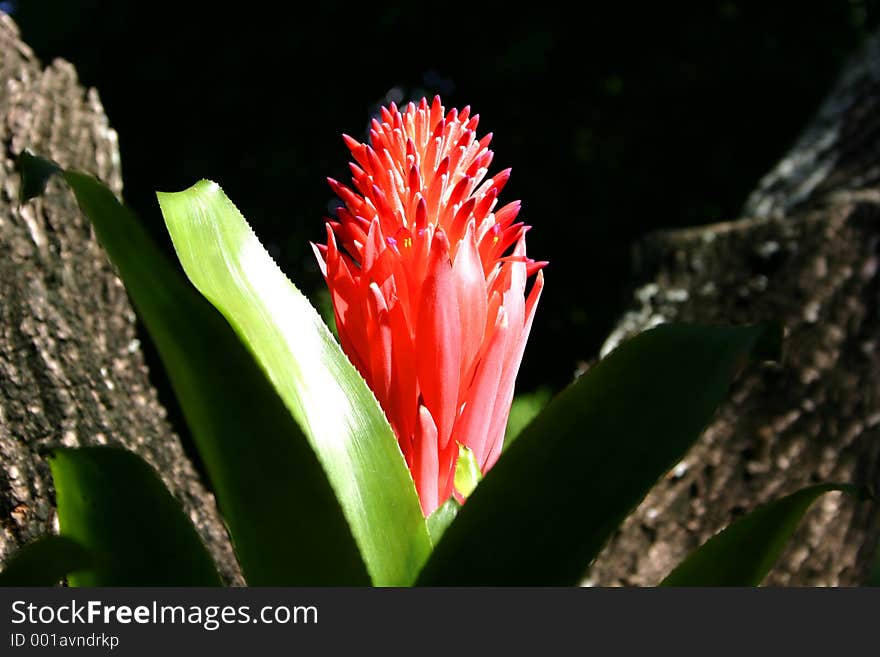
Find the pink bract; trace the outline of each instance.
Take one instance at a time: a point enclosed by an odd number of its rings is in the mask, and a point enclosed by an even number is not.
[[[368,145],[344,135],[355,162],[351,164],[353,189],[330,178],[329,183],[344,204],[327,224],[327,245],[313,245],[331,294],[342,348],[376,395],[398,440],[412,474],[425,517],[454,494],[454,475],[460,444],[470,448],[484,474],[500,456],[516,378],[543,285],[543,263],[526,258],[525,235],[529,227],[515,221],[521,205],[517,200],[495,210],[498,195],[510,176],[510,169],[485,178],[494,153],[487,148],[492,134],[476,139],[477,117],[467,108],[445,112],[438,97],[429,105],[425,99],[400,110],[393,104],[372,121]],[[527,278],[538,273],[526,299]]]

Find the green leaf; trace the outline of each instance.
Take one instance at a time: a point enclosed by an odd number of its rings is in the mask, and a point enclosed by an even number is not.
[[[323,469],[300,428],[256,362],[220,314],[198,294],[149,237],[134,215],[119,203],[113,194],[93,177],[77,172],[63,173],[118,272],[159,353],[208,474],[247,581],[253,585],[357,585],[369,583],[366,569],[341,509]]]
[[[859,497],[863,496],[863,489],[857,486],[842,484],[821,484],[808,487],[788,496],[761,506],[737,520],[694,551],[662,582],[662,586],[756,586],[760,584],[779,557],[790,537],[797,527],[803,515],[817,498],[830,491],[843,491]]]
[[[170,494],[154,470],[138,456],[125,450],[111,447],[89,447],[76,449],[56,449],[49,460],[57,496],[57,507],[61,534],[84,546],[93,558],[93,568],[69,574],[68,581],[73,586],[217,586],[221,583],[212,560],[178,501]]]
[[[512,403],[505,431],[503,450],[506,451],[523,430],[546,406],[552,395],[550,388],[542,387],[528,393],[522,393],[515,396]]]
[[[42,194],[50,178],[54,175],[61,172],[61,168],[54,162],[36,156],[27,150],[19,155],[17,163],[21,176],[20,202],[23,203]]]
[[[88,551],[73,539],[63,536],[50,535],[42,537],[18,549],[9,559],[0,575],[0,587],[25,586],[36,586],[43,587],[56,585],[65,577],[77,571],[81,571],[91,566],[92,562]]]
[[[477,584],[575,585],[610,535],[662,475],[678,462],[700,433],[725,395],[731,380],[750,357],[762,358],[777,353],[782,334],[778,327],[709,327],[665,324],[625,342],[554,399],[523,432],[482,481],[434,550],[418,582],[426,585]]]
[[[426,520],[431,539],[433,544],[437,543],[455,518],[461,506],[454,497],[450,497],[446,502],[435,510]]]
[[[159,195],[159,202],[180,261],[193,284],[222,313],[254,355],[306,435],[328,474],[375,585],[404,585],[412,583],[430,551],[430,541],[413,482],[397,442],[378,403],[307,299],[293,286],[270,257],[236,207],[215,183],[203,180],[184,192]]]

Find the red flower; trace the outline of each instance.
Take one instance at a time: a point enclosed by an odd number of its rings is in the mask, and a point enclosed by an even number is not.
[[[331,179],[329,183],[345,204],[337,210],[337,221],[327,220],[327,244],[314,247],[329,288],[342,348],[365,379],[386,413],[414,478],[424,515],[429,515],[454,492],[454,476],[460,443],[472,450],[482,472],[489,470],[499,457],[519,366],[543,284],[542,263],[526,258],[525,225],[514,222],[521,206],[518,200],[494,211],[498,195],[511,174],[509,168],[483,181],[494,153],[487,148],[492,134],[476,140],[477,115],[470,117],[469,107],[444,113],[439,97],[429,106],[425,99],[400,111],[394,104],[381,110],[381,120],[372,120],[369,145],[343,136],[357,164],[351,163],[354,190]],[[539,272],[527,300],[524,295],[528,276]]]

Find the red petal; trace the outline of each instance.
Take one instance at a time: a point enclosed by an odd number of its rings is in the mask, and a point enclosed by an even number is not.
[[[426,227],[427,223],[427,205],[424,198],[420,198],[416,210],[415,227],[418,229],[422,229]]]
[[[505,228],[511,224],[518,214],[521,208],[521,201],[514,201],[504,206],[495,212],[496,223]]]
[[[454,440],[449,442],[446,448],[440,450],[438,474],[439,492],[439,500],[444,502],[454,493],[454,478],[457,462],[459,450],[459,443]]]
[[[363,258],[361,264],[361,271],[368,276],[381,252],[387,249],[387,245],[384,238],[379,219],[377,218],[370,225],[369,232],[363,246]]]
[[[461,373],[462,381],[467,381],[466,377],[482,345],[486,322],[488,297],[484,273],[476,242],[474,221],[468,224],[465,235],[459,244],[453,267],[457,292],[462,344]]]
[[[341,255],[337,249],[334,235],[328,225],[327,259],[327,282],[331,295],[331,300],[334,310],[335,318],[342,348],[361,375],[367,378],[369,374],[367,367],[369,350],[364,330],[364,315],[359,300],[358,288],[348,268],[345,257]]]
[[[468,176],[463,176],[456,184],[447,201],[448,206],[453,207],[458,204],[461,203],[464,198],[471,180]]]
[[[442,120],[444,111],[439,95],[435,95],[431,106],[429,124],[431,131],[435,130],[438,123]]]
[[[402,303],[390,303],[389,312],[393,344],[393,367],[388,416],[395,419],[398,431],[398,440],[409,463],[412,463],[412,438],[417,421],[418,398],[419,394],[416,369],[415,354],[411,332],[404,313]]]
[[[483,472],[492,467],[500,455],[503,445],[503,436],[513,397],[515,381],[522,359],[525,347],[532,325],[538,302],[540,298],[544,283],[543,271],[539,271],[533,287],[526,303],[525,311],[526,317],[520,336],[514,346],[513,352],[508,358],[499,387],[499,391],[492,414],[492,422],[488,435],[490,441],[489,446],[489,451]]]
[[[413,476],[419,496],[423,514],[427,518],[439,505],[439,495],[438,476],[439,464],[438,431],[431,414],[426,407],[420,405],[414,443]]]
[[[506,313],[502,307],[499,313],[486,349],[481,357],[471,384],[466,395],[464,409],[455,427],[456,439],[472,450],[482,470],[488,457],[490,445],[489,433],[503,369],[510,330]]]
[[[504,308],[507,313],[510,324],[515,330],[523,325],[525,312],[525,300],[524,296],[526,285],[526,265],[524,260],[519,262],[509,262],[502,265],[503,269],[509,269],[510,273],[509,283],[502,291]],[[526,249],[525,237],[521,236],[512,256],[525,256]],[[509,363],[510,353],[507,358]]]
[[[367,161],[365,152],[366,146],[353,138],[345,134],[342,135],[345,144],[349,149],[356,162],[364,167]]]
[[[421,293],[415,344],[419,384],[424,402],[436,422],[441,448],[445,448],[448,443],[457,412],[461,361],[461,329],[455,278],[449,258],[449,248],[445,234],[438,230],[433,238],[429,254],[426,275]]]
[[[478,202],[474,212],[475,216],[481,219],[489,214],[489,212],[497,201],[498,190],[495,187],[491,187],[486,193]]]
[[[374,326],[373,338],[370,345],[370,366],[372,375],[370,386],[385,410],[388,411],[391,388],[392,368],[392,332],[387,305],[377,284],[371,282],[367,299],[370,317],[368,321]]]
[[[462,234],[464,230],[476,204],[476,199],[471,196],[459,209],[456,213],[451,225],[449,228],[449,233],[454,239],[458,236]]]

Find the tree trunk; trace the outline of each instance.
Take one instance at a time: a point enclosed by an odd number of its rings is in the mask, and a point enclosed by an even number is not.
[[[728,223],[654,234],[636,250],[638,265],[652,280],[637,291],[635,308],[623,318],[603,349],[604,354],[623,338],[660,322],[744,323],[767,319],[781,320],[787,330],[783,364],[751,368],[734,386],[729,398],[696,446],[651,492],[599,556],[588,573],[588,585],[655,585],[689,552],[748,509],[818,481],[880,483],[880,318],[878,314],[880,227],[880,35],[875,35],[851,64],[799,142],[748,198],[743,218]],[[863,581],[875,555],[880,529],[880,507],[835,493],[823,497],[812,509],[764,583],[771,585],[856,585]]]
[[[59,182],[51,182],[45,195],[22,206],[18,205],[19,179],[13,160],[25,147],[67,166],[94,173],[118,195],[121,191],[121,175],[116,133],[110,128],[95,90],[80,88],[72,65],[60,60],[43,70],[28,47],[21,42],[14,22],[0,11],[0,137],[4,146],[0,207],[0,485],[0,562],[19,546],[57,529],[51,475],[40,453],[43,447],[118,444],[141,455],[158,470],[166,484],[182,503],[220,567],[225,582],[241,583],[241,577],[212,495],[204,487],[173,432],[151,384],[135,331],[135,317],[122,285],[114,273],[87,220],[80,213],[72,193]]]

